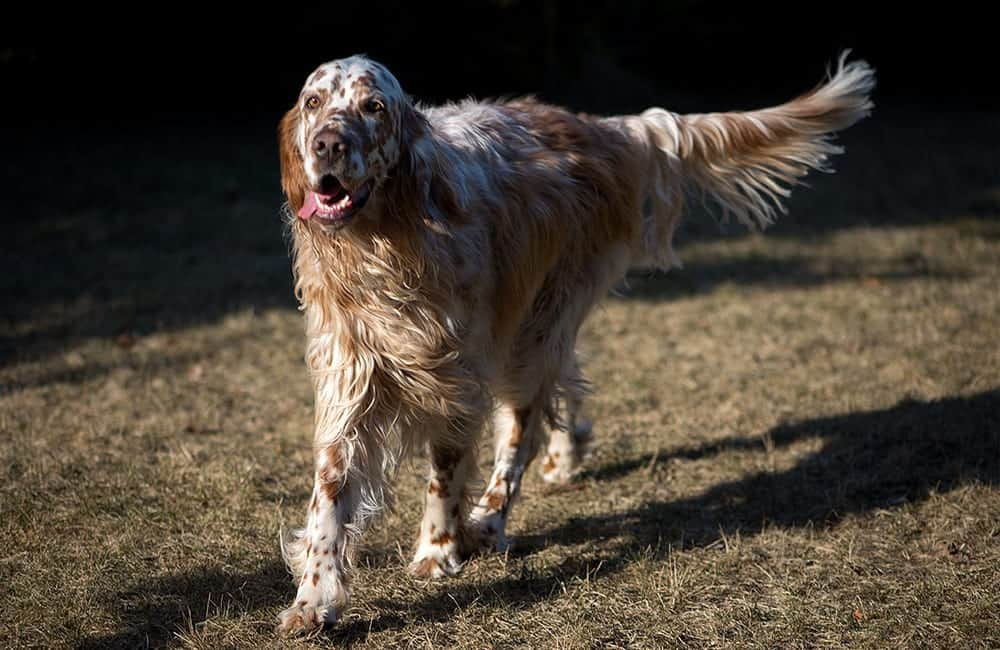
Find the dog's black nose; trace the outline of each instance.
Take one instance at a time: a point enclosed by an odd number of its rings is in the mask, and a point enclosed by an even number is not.
[[[342,156],[346,148],[344,140],[339,133],[330,129],[324,129],[315,136],[313,142],[313,151],[318,156],[332,160]]]

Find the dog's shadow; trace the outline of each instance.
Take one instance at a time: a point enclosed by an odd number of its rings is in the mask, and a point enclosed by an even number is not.
[[[922,501],[933,492],[946,492],[969,483],[1000,484],[1000,391],[988,391],[969,397],[955,397],[934,401],[905,400],[888,409],[813,419],[777,427],[766,435],[777,449],[811,437],[822,440],[821,448],[787,471],[759,473],[719,485],[695,497],[672,501],[650,501],[624,513],[573,517],[552,528],[516,538],[514,556],[529,556],[551,543],[569,546],[602,539],[601,558],[570,556],[559,563],[538,568],[522,562],[509,575],[497,580],[441,583],[434,593],[415,602],[378,598],[369,601],[379,613],[370,619],[352,617],[326,632],[334,641],[359,641],[371,633],[404,627],[411,620],[445,621],[473,603],[480,607],[524,607],[551,597],[560,583],[587,574],[600,562],[600,578],[618,573],[649,549],[687,548],[715,543],[722,534],[740,533],[744,538],[768,527],[830,526],[850,513],[861,513]],[[232,575],[215,569],[154,579],[117,595],[117,602],[134,602],[122,616],[129,629],[119,634],[91,639],[80,647],[126,647],[136,643],[161,645],[173,638],[179,628],[198,625],[212,605],[246,613],[279,607],[291,597],[291,582],[277,558],[254,572]],[[730,438],[700,446],[669,449],[586,471],[582,480],[611,481],[673,458],[705,459],[732,449],[767,451],[759,438]],[[136,597],[146,604],[135,606]]]
[[[692,460],[710,458],[733,448],[767,454],[765,440],[777,450],[806,439],[822,440],[821,447],[784,472],[761,471],[738,480],[722,483],[695,497],[672,501],[651,501],[625,513],[572,518],[559,526],[520,539],[525,554],[547,543],[574,544],[595,538],[618,539],[619,547],[637,551],[662,541],[676,548],[699,546],[717,541],[721,534],[753,534],[765,527],[831,526],[848,515],[923,501],[933,492],[946,492],[970,483],[1000,485],[1000,390],[991,390],[968,397],[954,397],[933,401],[903,400],[891,408],[812,419],[776,427],[760,438],[727,438],[699,446],[666,449],[584,472],[583,479],[612,480],[676,458]]]
[[[970,483],[1000,484],[1000,391],[988,391],[969,397],[956,397],[935,401],[905,400],[888,409],[813,419],[777,427],[767,434],[776,449],[806,438],[820,438],[823,447],[787,471],[758,473],[743,479],[720,484],[698,496],[674,501],[650,501],[628,512],[571,518],[556,527],[516,538],[513,556],[528,556],[553,543],[569,546],[602,539],[601,557],[571,555],[559,563],[539,569],[523,565],[520,573],[483,584],[443,586],[437,593],[417,602],[397,603],[381,599],[374,604],[387,612],[371,620],[354,622],[330,632],[341,640],[361,639],[371,631],[400,627],[406,619],[443,620],[474,602],[478,606],[525,607],[560,592],[557,585],[585,575],[593,579],[592,571],[599,565],[598,579],[619,573],[638,557],[668,553],[670,548],[689,548],[716,543],[722,535],[752,536],[766,527],[831,526],[848,514],[892,508],[926,499],[932,492],[946,492]],[[582,480],[610,481],[641,470],[672,458],[706,459],[730,449],[766,451],[761,439],[731,438],[702,446],[663,450],[587,471]]]
[[[179,633],[188,628],[196,629],[215,612],[251,613],[273,606],[286,598],[290,578],[280,558],[276,556],[272,560],[248,572],[228,572],[219,567],[203,567],[196,570],[150,579],[136,584],[126,590],[110,595],[112,606],[119,610],[122,626],[121,631],[89,638],[77,645],[79,649],[157,647],[171,646]]]

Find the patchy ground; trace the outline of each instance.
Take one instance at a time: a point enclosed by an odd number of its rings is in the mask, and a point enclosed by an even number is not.
[[[580,338],[586,371],[597,389],[587,408],[596,421],[597,445],[576,485],[549,494],[533,471],[511,525],[515,546],[507,555],[475,558],[457,580],[422,583],[403,572],[420,514],[422,462],[403,466],[398,507],[364,538],[352,612],[342,624],[314,638],[285,642],[273,635],[276,614],[295,594],[278,553],[278,529],[302,521],[309,492],[311,399],[279,222],[271,127],[226,135],[174,137],[142,151],[137,134],[80,137],[80,149],[68,157],[2,163],[8,225],[0,269],[0,642],[5,647],[433,647],[998,647],[1000,636],[1000,120],[976,115],[904,115],[887,110],[847,136],[837,176],[814,176],[783,223],[763,237],[719,230],[702,219],[681,238],[685,269],[667,275],[639,276],[594,314]],[[63,177],[59,192],[46,191],[41,168]]]

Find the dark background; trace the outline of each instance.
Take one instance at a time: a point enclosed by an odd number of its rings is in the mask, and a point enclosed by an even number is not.
[[[482,0],[462,3],[332,2],[317,6],[288,3],[252,13],[205,15],[203,10],[151,4],[141,12],[102,15],[87,11],[60,10],[8,22],[1,28],[0,67],[4,89],[4,109],[25,120],[122,122],[153,117],[169,121],[274,119],[293,101],[304,78],[319,63],[362,51],[390,66],[410,94],[427,101],[526,93],[587,110],[635,111],[650,103],[672,100],[684,111],[688,103],[710,97],[737,102],[784,95],[811,87],[838,52],[849,47],[880,70],[879,97],[928,107],[997,108],[995,26],[985,11],[957,4],[884,6],[877,3],[640,2],[632,0],[585,3]]]
[[[293,305],[288,258],[281,232],[275,126],[309,73],[322,62],[363,51],[389,66],[409,93],[424,102],[530,93],[580,111],[632,113],[656,104],[681,112],[751,108],[782,102],[820,82],[828,65],[847,47],[878,69],[875,115],[843,136],[849,155],[837,161],[838,178],[793,196],[790,213],[770,232],[800,235],[854,225],[920,223],[960,214],[973,204],[994,215],[999,201],[981,193],[997,186],[999,142],[996,25],[984,11],[959,4],[887,7],[872,3],[482,1],[461,3],[329,2],[319,6],[294,3],[213,14],[203,7],[148,3],[110,13],[40,6],[0,23],[0,144],[0,212],[5,230],[0,237],[0,359],[36,358],[81,338],[127,335],[213,320],[235,309]],[[688,219],[679,239],[704,233],[720,234],[712,220]],[[718,272],[739,281],[738,269]]]

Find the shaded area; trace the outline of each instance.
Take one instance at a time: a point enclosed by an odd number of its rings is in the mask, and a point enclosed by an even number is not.
[[[777,427],[766,435],[778,449],[806,439],[820,438],[823,447],[788,471],[755,474],[739,480],[719,484],[700,495],[674,501],[650,501],[628,512],[573,518],[554,528],[515,538],[514,557],[525,557],[550,544],[571,546],[601,540],[599,558],[568,557],[556,565],[539,570],[525,564],[513,569],[518,574],[491,581],[462,584],[443,582],[435,594],[412,603],[375,598],[370,603],[381,612],[371,620],[351,618],[327,632],[332,640],[347,643],[364,639],[369,633],[404,627],[411,620],[444,621],[467,606],[527,606],[561,594],[561,584],[576,577],[599,578],[620,572],[648,549],[688,548],[716,544],[721,534],[753,535],[766,527],[831,526],[848,514],[861,514],[925,500],[931,492],[946,492],[968,483],[1000,484],[1000,390],[933,401],[905,400],[888,409],[813,419]],[[284,568],[275,561],[252,573],[230,575],[214,569],[150,580],[115,596],[129,630],[87,641],[84,648],[127,647],[148,638],[152,645],[169,642],[180,625],[199,624],[210,604],[231,601],[237,611],[250,612],[281,605],[291,596]],[[587,471],[580,480],[611,481],[673,459],[701,460],[733,450],[766,452],[762,440],[734,437],[703,445],[663,450]],[[374,553],[375,565],[384,565],[384,554]]]
[[[106,595],[108,609],[119,613],[122,630],[86,639],[77,645],[80,650],[176,646],[178,634],[190,628],[197,629],[221,614],[228,619],[241,614],[253,614],[263,610],[288,605],[295,593],[295,586],[283,562],[276,557],[251,571],[237,572],[220,568],[229,563],[221,561],[216,565],[145,580],[124,591]],[[366,569],[386,567],[397,558],[394,549],[363,546],[359,554],[359,564]],[[277,619],[266,618],[264,626],[268,635],[277,624]],[[361,624],[355,622],[346,624],[345,629],[353,630]],[[304,500],[309,492],[294,496],[295,500]],[[401,571],[399,579],[407,579]]]
[[[825,258],[822,265],[806,256],[774,257],[761,254],[737,255],[728,254],[723,258],[709,262],[703,261],[685,262],[683,268],[668,272],[652,271],[634,271],[629,274],[626,281],[613,295],[626,299],[655,300],[671,299],[710,292],[724,284],[746,287],[760,286],[778,289],[785,288],[805,288],[833,282],[854,281],[876,286],[882,283],[919,279],[962,280],[971,277],[969,272],[936,268],[918,252],[893,259],[866,260],[855,258],[839,260]]]
[[[676,501],[647,503],[630,512],[571,519],[562,526],[518,540],[523,551],[548,543],[575,544],[589,539],[620,538],[622,547],[637,551],[661,539],[677,547],[706,544],[718,539],[720,533],[752,533],[766,526],[832,525],[846,515],[922,500],[932,491],[945,492],[970,482],[1000,485],[1000,391],[993,390],[970,397],[954,397],[933,401],[905,400],[888,409],[813,419],[777,427],[758,439],[733,437],[696,447],[668,449],[590,471],[582,477],[603,480],[613,479],[674,458],[700,460],[732,450],[765,450],[764,439],[769,439],[777,449],[814,437],[823,441],[821,448],[786,472],[763,472],[732,482],[719,484],[700,496]]]
[[[63,384],[81,385],[94,380],[104,378],[119,369],[141,367],[145,373],[164,370],[181,373],[192,372],[192,364],[203,361],[213,350],[201,350],[194,352],[179,352],[171,346],[175,339],[171,337],[164,348],[156,351],[145,351],[137,355],[130,351],[137,341],[131,333],[132,329],[126,329],[115,335],[116,329],[99,329],[76,337],[70,336],[70,340],[92,335],[111,337],[111,341],[118,349],[102,358],[86,358],[79,354],[69,353],[58,359],[30,366],[17,373],[16,378],[0,385],[0,396],[32,388]],[[30,349],[34,353],[59,350],[47,340],[39,340],[29,336],[18,344],[20,350]],[[225,339],[227,345],[240,345],[243,341],[260,336],[257,331],[236,333],[228,332]],[[127,318],[132,328],[140,327],[139,321],[133,320],[135,312],[128,312]],[[233,308],[255,308],[253,302]],[[107,327],[114,326],[117,321],[111,321]],[[207,317],[213,312],[207,311],[202,317]],[[76,324],[67,323],[64,327],[72,327]]]
[[[253,612],[273,605],[284,597],[289,578],[283,564],[276,560],[263,565],[254,571],[243,573],[228,573],[216,567],[206,567],[194,572],[184,573],[151,579],[114,595],[110,605],[120,612],[124,630],[87,639],[77,645],[80,650],[147,647],[162,647],[176,644],[178,633],[190,626],[197,628],[209,617],[220,611]]]
[[[145,130],[109,132],[77,137],[74,151],[57,153],[47,148],[35,149],[19,138],[13,142],[13,151],[31,154],[0,162],[0,177],[5,187],[0,206],[8,217],[0,265],[0,363],[56,353],[86,339],[142,334],[212,322],[233,311],[279,306],[293,308],[290,264],[284,238],[273,128],[158,132],[151,150]],[[52,173],[59,177],[58,192],[50,187]]]

